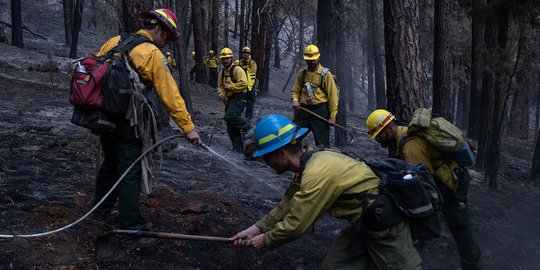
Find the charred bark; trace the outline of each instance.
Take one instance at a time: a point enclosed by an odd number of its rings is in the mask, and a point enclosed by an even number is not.
[[[78,39],[81,26],[82,22],[82,16],[83,12],[84,0],[74,0],[73,11],[73,23],[72,32],[71,37],[72,35],[72,41],[71,43],[69,57],[72,58],[76,58],[77,56]]]
[[[208,79],[205,66],[203,63],[203,56],[206,55],[206,46],[204,38],[205,37],[204,32],[203,22],[203,18],[201,13],[202,9],[201,5],[201,1],[197,0],[191,0],[192,14],[193,31],[194,39],[194,45],[196,54],[195,59],[195,71],[194,69],[195,77],[195,81],[200,84],[207,84]]]
[[[471,65],[470,88],[470,96],[469,119],[468,130],[467,134],[470,139],[479,139],[480,118],[481,104],[481,99],[482,83],[484,63],[482,55],[482,50],[484,38],[485,22],[481,9],[485,4],[487,0],[472,0],[472,35],[471,40],[472,44],[471,53]]]
[[[540,183],[540,130],[538,130],[537,134],[536,145],[532,162],[532,166],[531,170],[530,179],[536,186]]]
[[[257,61],[258,66],[264,67],[257,69],[257,75],[256,75],[260,82],[261,87],[258,89],[262,93],[268,93],[268,76],[268,71],[265,71],[264,68],[269,60],[265,58],[266,51],[265,47],[267,43],[266,41],[267,37],[268,30],[267,30],[269,22],[268,23],[269,17],[268,7],[269,6],[265,5],[266,0],[253,0],[252,17],[251,47],[253,59]]]
[[[212,8],[210,24],[211,24],[211,43],[210,48],[215,51],[218,51],[219,46],[218,44],[219,40],[218,39],[219,35],[218,34],[220,30],[219,24],[220,20],[219,11],[219,0],[212,0]],[[226,28],[222,28],[220,29],[225,29],[224,33],[226,33],[228,29]]]
[[[451,12],[451,8],[449,0],[438,0],[434,2],[434,50],[433,75],[433,112],[438,114],[451,121],[453,120],[452,106],[453,102],[453,92],[451,80],[451,62],[449,44],[450,44],[449,35],[449,19]]]
[[[21,10],[21,1],[19,0],[11,0],[11,13],[12,35],[12,45],[16,46],[17,47],[22,48],[24,47],[23,42],[23,34],[22,27],[23,29]]]
[[[397,120],[409,120],[414,110],[419,107],[424,107],[427,105],[426,98],[428,96],[423,84],[423,77],[424,79],[422,64],[420,60],[419,43],[419,13],[417,1],[411,0],[384,0],[384,9],[385,33],[387,97],[387,108],[396,115]]]

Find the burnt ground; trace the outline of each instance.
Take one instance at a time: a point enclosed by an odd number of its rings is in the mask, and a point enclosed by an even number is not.
[[[93,196],[97,138],[86,130],[70,124],[72,106],[67,101],[68,92],[67,59],[55,55],[65,55],[66,48],[57,42],[60,33],[52,31],[50,40],[28,39],[26,51],[0,43],[0,234],[22,234],[48,231],[71,223],[89,210]],[[143,213],[153,231],[229,237],[250,225],[277,203],[288,184],[290,175],[277,176],[264,163],[244,161],[241,155],[231,152],[223,121],[219,119],[212,144],[214,151],[237,166],[179,139],[165,143],[158,185],[153,193],[140,201]],[[165,240],[153,248],[128,250],[113,245],[111,256],[99,262],[95,255],[94,239],[117,225],[115,217],[104,220],[91,217],[64,231],[41,238],[0,239],[0,269],[318,269],[335,235],[347,224],[324,216],[311,231],[298,240],[273,251],[236,247],[226,243]],[[500,188],[496,191],[488,191],[480,173],[470,171],[475,178],[469,195],[473,226],[484,256],[486,269],[537,269],[540,264],[539,207],[539,189],[526,182],[533,150],[532,138],[527,141],[507,140],[505,144],[500,175]],[[213,129],[214,121],[222,117],[223,109],[212,90],[203,86],[191,85],[191,94],[194,107],[193,118],[206,143]],[[459,269],[457,254],[451,235],[445,228],[443,238],[432,241],[422,252],[424,269]],[[290,114],[289,104],[278,98],[287,97],[281,91],[288,75],[285,70],[273,70],[270,95],[258,98],[256,112],[259,117],[272,113]],[[350,113],[348,121],[357,133],[355,142],[347,148],[366,158],[384,157],[385,151],[375,143],[367,141],[362,121],[366,111]],[[93,27],[83,28],[87,44],[86,51],[95,50],[104,39]],[[33,31],[45,33],[46,20],[35,13]],[[42,8],[41,1],[32,1],[27,7]],[[163,137],[180,132],[176,129],[163,131]],[[58,11],[58,3],[53,1],[46,1]],[[0,7],[6,7],[6,1],[0,1]],[[359,107],[366,107],[359,99]]]

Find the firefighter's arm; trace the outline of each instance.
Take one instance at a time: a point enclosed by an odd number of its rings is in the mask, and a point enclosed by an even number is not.
[[[336,119],[336,116],[338,112],[338,105],[339,99],[337,86],[335,82],[334,78],[330,71],[328,71],[324,79],[326,94],[327,92],[328,101],[328,105],[330,113],[330,118],[334,120]]]
[[[223,78],[222,76],[223,72],[219,72],[218,77],[218,83],[217,92],[219,97],[225,96],[225,89],[223,87]]]
[[[291,91],[291,97],[293,102],[298,102],[300,101],[303,87],[302,82],[302,77],[303,71],[301,71],[297,73],[293,87]]]
[[[191,116],[187,110],[185,103],[179,92],[180,91],[174,79],[167,66],[167,60],[162,53],[157,47],[153,46],[150,53],[144,53],[144,50],[148,50],[148,48],[144,48],[140,50],[133,50],[130,54],[143,80],[151,81],[161,101],[177,125],[182,129],[185,134],[189,133],[194,130],[195,127],[191,119]]]
[[[234,67],[234,71],[233,73],[236,80],[236,82],[233,82],[229,83],[229,88],[228,90],[234,93],[240,93],[247,89],[247,76],[245,72],[241,67],[236,66]]]

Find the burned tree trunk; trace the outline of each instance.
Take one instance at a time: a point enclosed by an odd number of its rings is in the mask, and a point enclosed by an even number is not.
[[[535,185],[539,185],[537,184],[540,183],[540,130],[538,130],[537,134],[536,145],[532,162],[532,166],[531,170],[530,179]]]
[[[218,39],[219,35],[218,34],[220,30],[219,25],[219,0],[212,0],[211,3],[212,3],[211,10],[212,10],[211,15],[211,22],[210,20],[211,28],[211,42],[210,49],[217,51],[219,46],[218,43]],[[228,32],[226,28],[224,32]]]
[[[22,19],[21,10],[21,1],[19,0],[11,0],[11,13],[12,35],[12,45],[16,46],[17,47],[22,48],[24,47],[23,42]]]
[[[434,2],[434,51],[433,74],[433,112],[438,114],[451,121],[453,119],[452,109],[453,99],[451,77],[451,62],[449,44],[450,44],[448,26],[449,28],[449,19],[451,12],[449,0],[438,0]]]
[[[423,83],[423,72],[422,63],[420,60],[419,43],[419,13],[417,1],[411,0],[384,0],[384,7],[385,35],[387,90],[387,108],[396,115],[398,120],[409,120],[414,110],[419,107],[425,107],[427,104],[426,100],[427,92],[424,88]]]
[[[129,32],[127,33],[136,32],[142,25],[139,19],[139,15],[140,11],[152,9],[151,1],[137,0],[122,0],[122,9],[123,11],[122,16],[122,20],[123,32]]]
[[[229,1],[225,1],[224,14],[224,34],[223,39],[224,47],[229,47],[229,22],[230,10]],[[216,50],[217,51],[219,48],[216,49]]]
[[[189,59],[191,59],[191,55],[188,56],[188,49],[185,42],[176,42],[177,50],[178,57],[175,58],[178,64],[179,84],[180,94],[184,100],[186,107],[189,112],[193,112],[193,107],[189,87],[188,81],[189,65]],[[192,21],[189,17],[189,2],[185,1],[176,1],[176,9],[180,25],[189,25],[189,21]],[[186,38],[189,36],[189,28],[185,27],[180,29],[183,37]]]
[[[379,14],[377,6],[378,1],[374,0],[370,0],[369,11],[369,16],[368,20],[371,20],[370,38],[372,43],[373,51],[374,76],[375,80],[375,88],[376,108],[386,108],[385,78],[384,69],[384,53],[382,50],[383,46],[382,42],[380,25]]]
[[[241,0],[240,9],[240,16],[239,20],[240,30],[239,49],[238,51],[240,52],[242,48],[246,45],[246,36],[245,31],[246,33],[245,25],[245,21],[246,13],[245,15],[246,4],[246,0]]]
[[[483,13],[480,9],[485,3],[486,0],[472,0],[472,36],[471,60],[470,93],[469,122],[467,130],[468,130],[467,136],[472,139],[479,139],[479,132],[481,100],[480,94],[482,90],[482,76],[484,63],[483,61],[481,48],[484,40],[484,36],[485,22],[483,17]]]
[[[268,72],[263,69],[266,67],[266,61],[270,60],[265,58],[265,51],[266,39],[271,37],[266,36],[268,32],[269,16],[268,7],[265,0],[253,0],[252,15],[252,20],[251,44],[252,56],[259,66],[264,68],[258,68],[256,76],[260,82],[260,87],[259,89],[261,93],[268,93],[268,76]]]
[[[68,46],[71,44],[71,37],[72,29],[71,31],[72,25],[72,15],[71,17],[72,11],[72,5],[71,0],[64,0],[62,1],[63,5],[64,27],[65,35],[65,45]]]
[[[194,69],[195,77],[195,81],[200,84],[206,84],[208,81],[205,65],[203,63],[203,55],[206,55],[205,37],[204,33],[203,20],[201,12],[201,1],[197,0],[191,0],[192,14],[193,31],[194,39],[194,45],[196,54],[195,59],[195,71]]]
[[[71,37],[72,35],[72,41],[71,43],[69,57],[72,58],[76,58],[77,56],[77,51],[79,32],[81,27],[82,21],[82,17],[84,2],[84,0],[74,0],[73,11],[73,23],[72,32]]]

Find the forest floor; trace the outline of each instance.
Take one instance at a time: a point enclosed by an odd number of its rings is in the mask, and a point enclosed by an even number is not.
[[[66,73],[69,60],[35,49],[22,50],[0,43],[0,182],[0,234],[16,234],[35,233],[55,229],[76,220],[90,209],[94,188],[97,137],[70,123],[72,107],[67,100],[69,79]],[[268,211],[279,201],[290,180],[291,174],[277,175],[261,161],[245,161],[242,155],[232,152],[223,119],[223,105],[219,103],[213,90],[206,86],[190,85],[193,108],[193,119],[204,141],[208,142],[216,118],[218,122],[211,149],[233,164],[179,139],[166,143],[157,186],[152,194],[141,199],[141,210],[153,231],[228,237],[249,226]],[[95,239],[118,225],[114,218],[103,220],[91,216],[73,227],[47,237],[0,239],[0,269],[318,269],[335,236],[347,223],[324,216],[315,224],[314,229],[296,241],[272,251],[233,246],[227,243],[165,240],[153,248],[126,250],[115,244],[111,256],[98,260],[95,255]],[[539,190],[526,181],[531,164],[533,140],[521,141],[512,139],[505,141],[499,176],[499,189],[493,192],[487,188],[480,173],[470,171],[474,178],[469,195],[473,229],[483,253],[486,269],[537,269],[540,264],[540,241]],[[423,269],[459,269],[459,261],[455,245],[449,232],[445,227],[442,238],[434,240],[421,250]],[[277,112],[291,117],[290,104],[277,97],[287,97],[281,91],[288,75],[287,70],[272,70],[269,95],[258,97],[255,117]],[[355,141],[346,148],[366,158],[384,157],[386,151],[375,142],[368,141],[363,123],[367,111],[349,113],[348,122],[356,131]],[[163,131],[163,137],[181,133],[178,129]],[[29,46],[41,48],[37,41]]]

